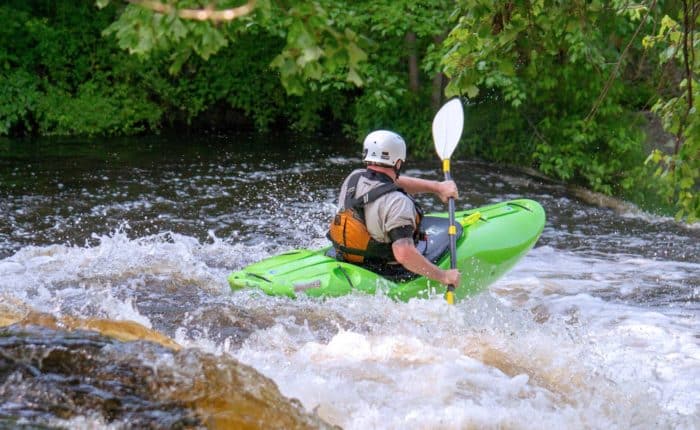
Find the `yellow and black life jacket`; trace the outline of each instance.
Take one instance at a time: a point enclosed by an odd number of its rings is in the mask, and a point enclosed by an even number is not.
[[[335,215],[330,225],[328,237],[332,242],[336,252],[336,258],[345,261],[357,264],[361,264],[370,261],[394,261],[392,243],[383,243],[373,239],[367,229],[364,217],[364,206],[384,195],[391,192],[398,191],[406,194],[404,190],[399,187],[385,175],[369,171],[361,171],[350,177],[346,190],[344,205],[344,209]],[[379,180],[383,183],[355,199],[354,195],[360,177],[364,177],[374,180]],[[417,219],[417,225],[421,225],[422,213],[420,208],[416,203]],[[418,240],[418,228],[413,240]]]

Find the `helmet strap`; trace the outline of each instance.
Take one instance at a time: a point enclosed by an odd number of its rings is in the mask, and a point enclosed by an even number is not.
[[[403,166],[403,162],[402,160],[399,167],[396,166],[399,164],[398,161],[393,167],[395,173],[396,179],[398,179],[400,175],[400,172]]]

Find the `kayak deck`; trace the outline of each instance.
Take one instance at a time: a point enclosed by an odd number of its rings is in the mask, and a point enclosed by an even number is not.
[[[296,297],[299,293],[314,297],[337,297],[357,291],[373,294],[380,290],[394,299],[405,300],[415,297],[427,297],[432,294],[445,292],[445,286],[424,277],[393,281],[357,265],[339,261],[332,257],[332,247],[316,250],[296,250],[270,257],[229,275],[228,281],[232,289],[257,288],[270,295]],[[457,266],[462,275],[460,285],[455,291],[455,298],[459,300],[484,289],[507,271],[534,246],[544,227],[545,215],[543,208],[536,201],[521,199],[458,212],[454,216],[464,232],[457,238]],[[448,223],[438,221],[448,217],[447,213],[427,214],[436,221],[427,223],[426,231],[428,240],[422,247],[426,249],[424,255],[442,268],[449,268],[449,253],[447,249],[447,236],[444,231]]]

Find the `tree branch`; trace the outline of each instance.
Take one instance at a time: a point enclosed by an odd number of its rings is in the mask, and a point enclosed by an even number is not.
[[[633,42],[636,38],[642,27],[646,21],[650,13],[654,8],[658,0],[653,0],[651,5],[649,6],[645,15],[641,20],[639,25],[628,43],[623,50],[603,89],[598,97],[591,110],[586,117],[584,121],[587,122],[593,118],[602,103],[613,83],[622,63],[623,58],[624,58]]]
[[[674,147],[674,155],[678,155],[680,151],[683,141],[682,137],[690,114],[693,108],[693,65],[690,61],[695,59],[691,56],[695,53],[692,45],[694,41],[694,13],[695,5],[692,0],[689,7],[688,0],[683,0],[683,12],[684,16],[682,45],[683,49],[683,61],[686,84],[686,94],[687,104],[685,113],[680,123]]]
[[[257,0],[249,0],[246,4],[233,8],[218,10],[214,9],[214,5],[203,9],[179,9],[169,3],[162,3],[156,0],[125,0],[130,3],[158,13],[166,14],[175,13],[181,18],[191,20],[220,22],[225,21],[231,21],[242,16],[250,14],[253,10]]]
[[[529,116],[528,116],[524,113],[522,113],[522,117],[526,120],[532,129],[535,136],[536,137],[544,144],[549,146],[549,144],[542,134],[539,131],[537,127],[530,118]]]

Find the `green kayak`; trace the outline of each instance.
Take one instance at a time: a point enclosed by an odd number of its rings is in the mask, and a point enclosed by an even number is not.
[[[299,294],[315,297],[337,297],[356,291],[373,294],[380,290],[393,299],[406,300],[416,297],[425,299],[432,294],[445,292],[445,286],[420,276],[407,276],[385,277],[357,265],[335,260],[333,247],[318,250],[295,250],[271,257],[232,273],[227,278],[232,289],[257,288],[270,295],[295,298]],[[519,199],[454,213],[457,224],[457,267],[461,273],[461,283],[455,291],[455,298],[459,300],[484,289],[513,267],[534,245],[542,232],[545,222],[545,212],[539,203],[526,199]],[[426,234],[426,240],[419,243],[417,248],[429,259],[442,268],[450,267],[448,226],[449,222],[447,212],[425,215],[422,226]]]

